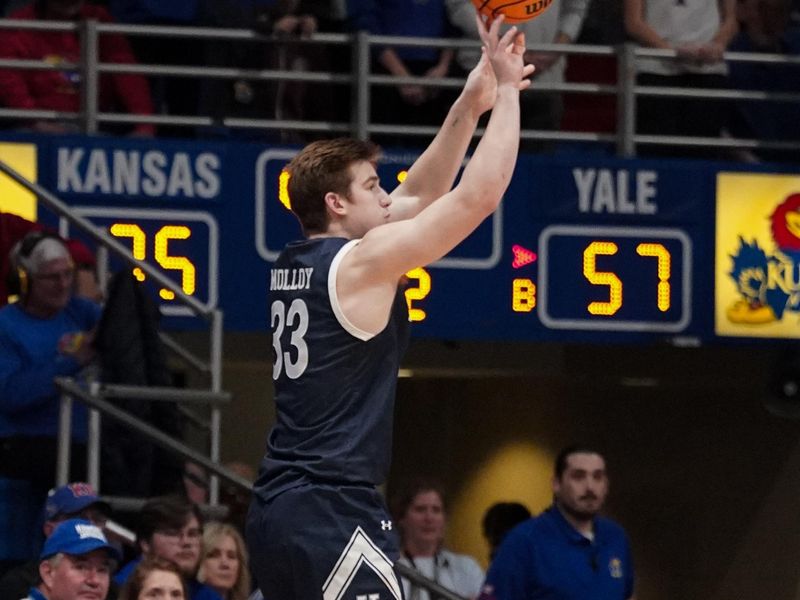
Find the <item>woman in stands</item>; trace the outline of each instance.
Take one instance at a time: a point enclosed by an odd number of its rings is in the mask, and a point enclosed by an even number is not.
[[[198,573],[198,579],[215,590],[225,600],[246,600],[251,592],[251,583],[248,565],[248,555],[242,536],[233,525],[223,523],[209,523],[204,529],[201,561]]]

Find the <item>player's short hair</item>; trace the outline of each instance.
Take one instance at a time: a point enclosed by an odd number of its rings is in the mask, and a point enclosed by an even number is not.
[[[590,446],[578,444],[574,444],[564,447],[558,454],[554,463],[554,472],[556,479],[560,479],[566,470],[569,457],[575,454],[594,454],[599,456],[605,460],[603,454]]]
[[[322,140],[311,143],[298,153],[286,167],[289,174],[288,191],[292,211],[299,220],[305,235],[323,232],[328,228],[329,218],[324,200],[325,195],[331,191],[348,197],[352,180],[351,165],[361,161],[376,161],[380,153],[378,146],[371,142],[349,138],[338,138],[329,140]]]

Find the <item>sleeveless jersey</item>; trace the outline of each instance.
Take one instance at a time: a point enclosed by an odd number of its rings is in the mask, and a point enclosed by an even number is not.
[[[386,479],[390,462],[394,401],[399,364],[408,342],[409,330],[407,304],[399,287],[386,328],[374,336],[353,326],[341,312],[336,294],[335,277],[341,258],[359,242],[340,238],[318,238],[288,244],[270,271],[270,316],[273,344],[273,373],[277,419],[268,441],[267,453],[262,462],[254,492],[265,501],[299,485],[318,482],[378,485]]]

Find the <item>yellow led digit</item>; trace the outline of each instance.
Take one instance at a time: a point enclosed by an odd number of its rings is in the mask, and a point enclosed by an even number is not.
[[[191,235],[191,231],[187,226],[168,225],[161,228],[155,236],[155,260],[165,269],[181,271],[181,283],[182,291],[188,295],[192,295],[196,288],[196,272],[194,264],[188,258],[181,256],[169,256],[168,251],[169,239],[188,239]],[[166,289],[160,289],[160,296],[168,301],[174,298],[174,293]]]
[[[279,187],[278,194],[279,201],[288,209],[291,209],[290,200],[288,192],[288,184],[290,177],[290,173],[284,169],[280,172],[278,186]]]
[[[418,281],[417,287],[410,287],[405,290],[405,297],[408,305],[409,317],[410,322],[421,321],[426,318],[426,314],[424,310],[413,307],[412,302],[424,299],[430,293],[431,287],[431,279],[429,274],[424,268],[418,267],[406,273],[406,276],[410,279],[414,279]]]
[[[536,307],[536,286],[529,278],[516,278],[513,280],[512,295],[512,310],[515,312],[530,312]]]
[[[116,237],[132,238],[132,256],[138,260],[145,260],[146,256],[146,236],[144,232],[138,225],[126,223],[115,223],[110,228],[110,233]],[[138,281],[144,281],[145,275],[142,270],[137,267],[133,269],[133,273]]]
[[[659,281],[657,288],[657,303],[658,309],[662,312],[668,311],[670,307],[670,296],[671,256],[669,252],[662,244],[656,243],[640,243],[637,247],[637,253],[641,256],[655,257],[657,260],[657,273]]]
[[[587,246],[583,253],[583,274],[590,283],[597,285],[604,285],[609,287],[609,300],[604,302],[591,302],[587,308],[591,314],[609,316],[615,314],[622,305],[622,283],[614,272],[602,272],[596,270],[596,255],[610,256],[617,253],[618,247],[615,243],[594,241]]]

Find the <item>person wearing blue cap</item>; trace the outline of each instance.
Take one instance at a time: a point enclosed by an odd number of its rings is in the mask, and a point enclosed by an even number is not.
[[[25,600],[105,600],[109,587],[112,573],[121,557],[119,551],[108,541],[100,528],[91,522],[83,519],[69,519],[59,524],[45,543],[40,556],[39,571],[41,582],[36,586],[31,588]]]
[[[65,520],[77,518],[87,520],[102,528],[110,515],[111,507],[99,498],[91,485],[84,482],[73,482],[51,490],[45,502],[42,529],[45,539],[49,537],[58,525]],[[23,597],[31,587],[35,586],[40,582],[39,569],[40,560],[35,558],[6,572],[0,579],[0,599],[18,599]],[[113,594],[108,598],[116,597],[116,586],[113,586]]]

